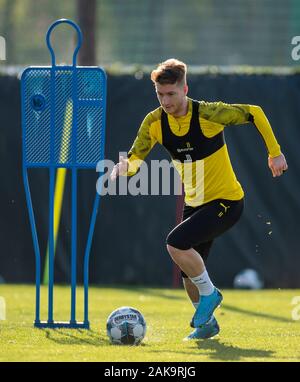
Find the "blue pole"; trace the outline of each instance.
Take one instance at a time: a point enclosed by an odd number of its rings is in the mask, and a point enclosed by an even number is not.
[[[77,170],[74,166],[72,169],[72,224],[71,247],[71,324],[76,323],[76,288],[77,256]]]
[[[72,219],[71,252],[72,250],[71,259],[71,319],[70,324],[76,324],[76,284],[77,262],[77,169],[76,165],[77,157],[77,123],[78,103],[77,80],[76,57],[74,53],[74,57],[72,71],[73,80],[72,89],[73,107],[72,130],[71,153],[72,151]]]
[[[54,65],[51,69],[50,85],[51,101],[50,108],[51,106],[50,133],[50,149],[49,184],[49,260],[49,267],[48,300],[48,323],[53,323],[53,296],[54,274],[54,204],[55,182],[55,154],[54,150],[55,146],[55,114],[56,110],[55,103],[55,68]]]
[[[52,165],[50,168],[49,203],[49,274],[48,297],[48,323],[53,323],[53,296],[54,274],[54,203],[55,181],[55,169]]]
[[[94,202],[93,211],[90,226],[85,254],[84,261],[84,323],[88,328],[89,326],[88,313],[88,297],[89,275],[89,260],[90,252],[95,224],[99,206],[100,198],[99,194],[97,192]]]
[[[27,168],[23,165],[23,178],[26,198],[27,206],[29,214],[29,219],[30,221],[33,240],[35,256],[36,272],[36,303],[35,320],[35,324],[38,324],[40,321],[40,295],[41,267],[40,254],[39,245],[36,227],[33,209],[28,179]]]

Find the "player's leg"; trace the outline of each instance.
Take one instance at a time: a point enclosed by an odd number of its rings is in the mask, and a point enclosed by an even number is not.
[[[186,337],[185,336],[184,341],[203,339],[206,339],[214,337],[219,333],[220,329],[219,325],[216,319],[213,314],[211,319],[208,323],[197,328],[193,331]],[[196,286],[185,273],[181,271],[182,278],[184,287],[196,311],[199,304],[200,295],[197,287]],[[206,266],[208,257],[213,241],[209,241],[201,244],[193,248],[199,253],[200,253],[203,260]]]
[[[183,279],[183,284],[188,296],[196,310],[199,299],[199,291],[196,286],[183,271],[181,271],[182,281]],[[193,248],[200,254],[205,265],[206,266],[207,261],[208,257],[213,241],[214,240],[210,240],[210,241],[199,244]],[[183,221],[190,217],[197,211],[202,208],[202,206],[194,208],[184,204],[182,214],[182,221]]]
[[[210,279],[200,254],[193,249],[198,243],[209,241],[226,231],[236,223],[242,213],[243,207],[243,201],[233,201],[215,200],[203,206],[192,215],[176,227],[173,230],[168,236],[167,241],[167,248],[173,260],[188,276],[198,289],[201,296],[197,309],[192,321],[194,326],[198,327],[208,322],[212,316],[215,309],[222,300],[222,296],[219,290],[215,288]]]
[[[186,337],[185,336],[184,341],[202,339],[206,339],[211,338],[215,336],[220,332],[220,328],[216,319],[213,314],[211,319],[207,323],[196,328]],[[183,283],[186,291],[196,311],[199,304],[200,295],[198,289],[192,281],[183,273]]]
[[[186,277],[182,277],[183,285],[188,296],[191,302],[195,308],[196,309],[198,305],[199,297],[199,291],[195,284],[190,280],[188,276],[184,276]]]
[[[182,281],[183,279],[183,284],[188,296],[196,310],[199,300],[199,290],[197,287],[186,274],[182,271],[181,270]],[[201,243],[193,248],[200,254],[206,268],[207,261],[209,254],[213,241],[213,240],[207,242]]]

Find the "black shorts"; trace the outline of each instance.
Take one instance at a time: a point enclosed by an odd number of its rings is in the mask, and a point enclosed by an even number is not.
[[[166,240],[167,244],[179,249],[185,250],[193,248],[200,254],[204,262],[206,263],[213,241],[217,237],[231,228],[239,219],[242,213],[244,206],[244,199],[236,201],[221,199],[217,199],[197,207],[192,207],[185,205],[183,211],[183,221],[170,232]],[[183,278],[188,276],[182,272]]]

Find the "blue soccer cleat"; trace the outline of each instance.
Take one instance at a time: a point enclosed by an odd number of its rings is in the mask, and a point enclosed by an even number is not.
[[[211,338],[215,336],[219,333],[220,329],[217,321],[214,316],[207,323],[201,326],[196,328],[190,335],[185,338],[184,337],[184,341],[194,340],[201,339],[207,339]]]
[[[201,295],[199,304],[193,317],[191,323],[191,327],[197,328],[206,323],[207,323],[212,316],[214,312],[214,311],[221,303],[223,299],[223,297],[220,291],[216,288],[215,288],[213,293],[210,295],[206,296],[202,296]]]

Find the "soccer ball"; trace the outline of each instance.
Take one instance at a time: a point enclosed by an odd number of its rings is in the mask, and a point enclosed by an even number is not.
[[[112,344],[127,345],[136,345],[140,344],[144,337],[146,332],[146,323],[144,318],[142,314],[137,310],[131,307],[120,307],[111,313],[108,318],[106,326],[107,330],[107,334]]]

